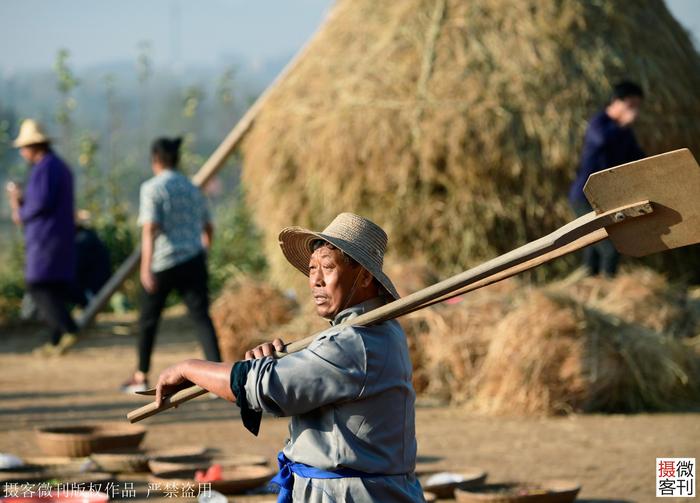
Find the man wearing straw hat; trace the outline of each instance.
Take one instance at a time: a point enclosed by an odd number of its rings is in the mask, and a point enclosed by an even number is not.
[[[285,228],[279,236],[282,251],[291,264],[307,276],[317,314],[330,321],[331,327],[322,333],[304,350],[276,359],[271,355],[285,347],[280,339],[259,346],[246,353],[246,361],[231,364],[189,360],[166,369],[158,379],[156,402],[189,381],[239,405],[244,425],[257,435],[262,412],[291,417],[290,438],[278,458],[281,470],[272,482],[280,485],[279,501],[311,501],[315,502],[364,501],[409,502],[424,501],[421,487],[414,474],[416,451],[415,426],[415,395],[411,382],[412,369],[405,336],[398,322],[391,320],[367,327],[352,326],[352,319],[399,297],[395,287],[381,269],[388,236],[374,223],[357,215],[343,212],[323,232],[315,232],[297,227]]]
[[[40,124],[32,119],[26,119],[21,125],[19,134],[13,145],[20,150],[20,155],[32,166],[26,188],[23,192],[18,185],[11,182],[6,186],[14,222],[24,228],[26,256],[25,275],[27,287],[40,313],[51,329],[50,342],[39,348],[39,352],[46,354],[61,354],[75,343],[77,328],[65,303],[74,280],[76,267],[73,178],[70,168],[51,150],[51,140],[44,132]]]

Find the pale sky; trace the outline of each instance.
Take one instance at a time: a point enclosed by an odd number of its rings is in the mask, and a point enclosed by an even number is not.
[[[321,21],[332,0],[123,0],[116,1],[74,0],[0,0],[0,68],[6,73],[19,69],[36,68],[50,69],[59,48],[67,48],[71,53],[71,64],[77,68],[108,62],[136,61],[138,43],[146,39],[152,42],[154,59],[157,65],[166,65],[178,58],[182,64],[200,63],[206,65],[219,63],[235,54],[254,59],[291,55],[301,46]]]
[[[71,53],[71,65],[78,69],[102,63],[135,62],[138,42],[145,40],[152,41],[154,62],[159,66],[168,65],[177,60],[181,64],[201,63],[205,65],[220,64],[238,54],[252,60],[291,56],[313,32],[333,2],[328,0],[146,0],[0,0],[0,73],[7,75],[17,70],[32,68],[49,69],[59,48],[68,48]],[[666,0],[677,19],[700,41],[700,0]]]

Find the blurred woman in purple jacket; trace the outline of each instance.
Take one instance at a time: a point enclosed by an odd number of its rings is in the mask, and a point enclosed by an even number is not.
[[[15,183],[8,184],[7,189],[13,219],[16,224],[23,227],[26,247],[25,276],[27,288],[34,300],[40,313],[51,329],[50,342],[38,349],[42,354],[61,354],[76,342],[77,327],[66,305],[75,276],[76,257],[75,246],[74,201],[73,176],[69,167],[51,149],[50,140],[36,121],[27,118],[22,124],[14,146],[20,150],[20,154],[31,166],[28,182],[23,192]]]

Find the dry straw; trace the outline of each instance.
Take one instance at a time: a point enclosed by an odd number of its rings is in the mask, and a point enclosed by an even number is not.
[[[638,269],[621,275],[617,279],[588,278],[578,274],[559,282],[541,288],[521,287],[514,281],[467,296],[459,305],[438,307],[409,317],[405,324],[413,349],[417,390],[488,413],[536,415],[566,413],[574,411],[616,411],[667,410],[700,403],[700,353],[697,349],[698,331],[697,301],[688,296],[683,288],[668,284],[663,277],[649,270]]]
[[[340,0],[334,8],[334,15],[296,68],[280,84],[262,110],[244,144],[244,183],[263,232],[274,279],[286,285],[294,274],[279,251],[276,238],[280,229],[291,224],[319,229],[341,211],[350,211],[370,217],[387,231],[393,258],[425,260],[442,277],[544,235],[571,218],[565,194],[576,168],[586,120],[601,107],[612,84],[623,77],[638,80],[648,94],[638,131],[643,147],[651,154],[687,146],[700,154],[700,60],[685,32],[669,13],[662,0],[542,2],[538,0],[407,0],[395,3],[370,0]],[[666,269],[679,264],[666,256]]]
[[[226,284],[221,293],[211,307],[211,317],[215,326],[222,356],[225,361],[234,361],[242,359],[246,351],[263,342],[270,340],[272,330],[290,321],[296,313],[296,304],[273,286],[244,276],[240,276]]]

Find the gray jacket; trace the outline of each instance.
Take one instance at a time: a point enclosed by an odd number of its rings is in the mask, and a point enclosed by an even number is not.
[[[390,321],[369,327],[338,327],[343,323],[382,304],[383,300],[377,298],[341,311],[332,322],[332,327],[320,334],[308,348],[278,360],[269,357],[254,361],[247,375],[245,390],[249,407],[279,416],[291,416],[290,437],[283,451],[289,459],[326,470],[344,467],[384,477],[328,479],[306,479],[295,475],[294,500],[319,502],[344,501],[423,501],[422,491],[414,473],[416,453],[415,424],[415,394],[411,382],[412,368],[405,336],[398,322]]]

